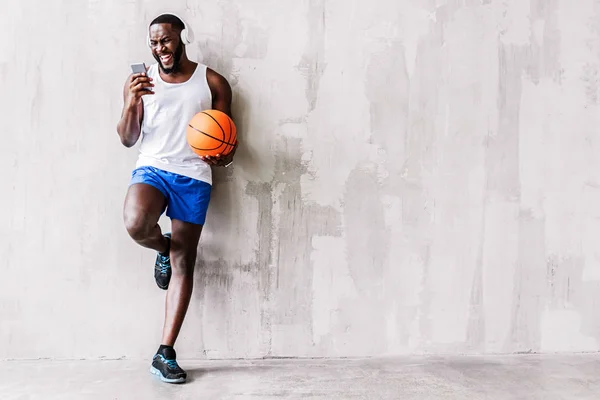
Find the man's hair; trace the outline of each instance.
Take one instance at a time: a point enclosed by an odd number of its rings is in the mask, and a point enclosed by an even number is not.
[[[150,24],[150,26],[157,24],[160,24],[165,23],[170,24],[179,31],[185,30],[185,26],[181,19],[171,14],[164,14],[155,18]]]

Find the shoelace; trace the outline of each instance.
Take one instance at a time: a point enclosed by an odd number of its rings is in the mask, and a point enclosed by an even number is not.
[[[178,368],[178,364],[177,364],[176,360],[170,360],[164,359],[164,361],[168,366],[168,367],[172,369],[176,369]]]
[[[169,260],[169,256],[164,256],[159,254],[159,263],[160,271],[162,274],[166,274],[170,268],[170,265],[168,264]]]
[[[158,358],[170,368],[173,369],[178,369],[179,367],[176,360],[172,359],[167,359],[163,356],[158,354],[153,358],[157,359]]]

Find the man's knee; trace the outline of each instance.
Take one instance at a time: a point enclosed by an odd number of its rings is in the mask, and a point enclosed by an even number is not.
[[[152,227],[152,223],[147,216],[142,213],[137,212],[133,211],[125,211],[124,216],[124,221],[126,229],[132,239],[137,240],[141,240],[145,239],[148,235]]]
[[[193,275],[195,265],[196,257],[196,249],[190,250],[179,249],[172,245],[170,254],[171,266],[174,274]]]

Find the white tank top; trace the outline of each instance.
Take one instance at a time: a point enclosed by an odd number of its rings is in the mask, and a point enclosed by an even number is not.
[[[195,114],[201,111],[212,108],[212,95],[206,77],[207,66],[201,64],[197,65],[196,69],[188,81],[176,84],[164,82],[160,77],[157,63],[149,67],[147,75],[153,79],[155,94],[142,96],[144,112],[141,130],[141,143],[136,167],[149,166],[185,176],[212,184],[212,171],[210,166],[199,158],[191,149],[187,142],[186,131],[189,122]]]

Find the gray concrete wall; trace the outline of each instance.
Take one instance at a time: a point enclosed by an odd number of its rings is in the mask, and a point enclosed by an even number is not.
[[[181,357],[217,358],[279,356],[367,356],[415,353],[485,353],[597,351],[600,347],[600,159],[599,155],[600,4],[591,0],[308,0],[176,1],[171,9],[182,14],[194,28],[198,40],[189,50],[193,60],[204,62],[228,78],[235,90],[234,112],[242,141],[234,169],[218,171],[208,223],[202,238],[193,299],[178,346]],[[1,175],[0,358],[149,357],[160,339],[165,294],[152,281],[154,254],[135,245],[124,231],[121,214],[124,195],[137,153],[120,145],[115,129],[122,105],[121,89],[132,61],[153,62],[144,41],[147,23],[164,7],[164,1],[62,1],[32,0],[22,3],[2,1],[2,47],[0,51]]]

